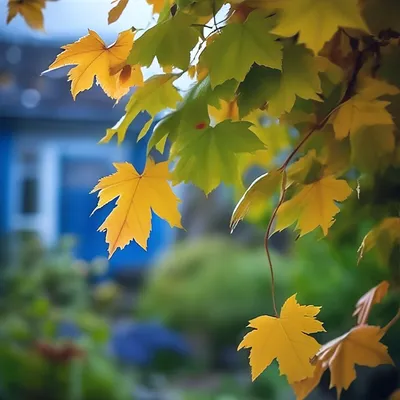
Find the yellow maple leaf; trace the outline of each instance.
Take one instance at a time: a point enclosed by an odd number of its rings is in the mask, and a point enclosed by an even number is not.
[[[291,384],[296,396],[296,400],[302,400],[306,398],[315,388],[319,383],[323,374],[327,368],[321,364],[323,363],[319,361],[316,362],[313,376]]]
[[[208,108],[209,114],[214,120],[217,123],[221,122],[227,119],[234,121],[239,121],[239,111],[236,99],[229,102],[228,101],[220,100],[220,107],[218,108],[209,105]]]
[[[358,0],[326,0],[322,1],[308,0],[290,0],[282,3],[280,16],[277,27],[271,32],[280,36],[291,37],[299,33],[299,42],[303,43],[317,54],[322,48],[325,42],[331,39],[339,27],[359,29],[369,33],[368,29],[360,14],[360,10],[358,4]]]
[[[8,7],[7,24],[9,23],[19,14],[23,17],[26,22],[32,29],[39,30],[43,30],[43,10],[45,7],[45,0],[8,0]]]
[[[360,128],[367,125],[389,125],[393,124],[392,116],[385,108],[391,103],[387,101],[373,100],[363,100],[360,96],[355,96],[342,105],[332,118],[334,120],[333,125],[337,139],[342,139],[348,136],[349,133],[355,133]]]
[[[128,74],[128,68],[124,65],[132,47],[134,38],[134,32],[130,29],[120,33],[116,42],[107,47],[104,42],[96,32],[89,30],[89,34],[81,38],[76,42],[62,47],[64,51],[58,55],[56,59],[44,73],[68,65],[77,65],[69,71],[68,76],[71,83],[71,92],[74,100],[78,93],[91,88],[95,77],[100,85],[108,96],[117,100],[127,93],[133,84],[139,86],[143,85],[143,78],[141,70],[139,66],[133,66]],[[129,79],[125,78],[129,74]]]
[[[255,110],[243,119],[253,123],[251,129],[261,141],[265,144],[266,148],[262,150],[257,151],[252,154],[243,154],[240,159],[240,168],[244,171],[248,170],[248,168],[255,165],[266,168],[270,168],[275,159],[285,150],[287,150],[290,144],[290,134],[287,126],[281,121],[270,119],[266,125],[260,119],[267,114],[259,110]]]
[[[325,236],[327,235],[329,229],[334,222],[334,216],[340,211],[335,202],[343,201],[353,192],[346,180],[338,180],[333,176],[327,176],[315,182],[304,185],[300,185],[301,189],[289,200],[282,204],[277,213],[277,221],[275,231],[281,231],[297,221],[296,229],[300,229],[300,237],[319,227],[320,225]]]
[[[268,173],[262,175],[252,182],[252,183],[240,199],[237,204],[231,216],[230,224],[231,232],[235,229],[238,224],[246,215],[252,207],[256,207],[260,204],[267,203],[270,198],[279,188],[280,183],[282,179],[282,174],[277,170],[273,170]]]
[[[364,255],[364,253],[369,251],[376,246],[377,248],[381,263],[386,264],[393,248],[396,244],[400,244],[400,217],[390,217],[384,219],[381,223],[368,232],[364,238],[358,250],[359,256],[359,262]]]
[[[314,318],[320,312],[320,307],[312,306],[302,306],[297,303],[295,294],[286,300],[281,310],[280,317],[273,317],[265,315],[256,318],[250,321],[248,326],[254,329],[254,330],[245,335],[238,347],[238,350],[245,348],[251,348],[249,356],[253,382],[270,364],[276,358],[279,364],[281,375],[286,375],[289,383],[291,383],[313,376],[314,370],[314,366],[310,363],[310,359],[318,352],[320,346],[316,340],[307,334],[325,331],[321,322]]]
[[[385,82],[370,78],[363,78],[358,86],[356,94],[342,105],[336,112],[332,114],[330,121],[333,125],[335,135],[337,139],[342,139],[355,132],[363,126],[386,125],[392,125],[393,121],[392,116],[386,108],[391,102],[379,100],[376,99],[386,94],[393,95],[400,93],[398,88]]]
[[[380,342],[385,332],[379,326],[359,325],[340,337],[333,340],[322,346],[313,361],[316,365],[313,377],[297,382],[292,386],[297,396],[297,400],[302,400],[316,387],[324,371],[329,367],[331,376],[330,388],[335,387],[339,398],[343,389],[347,390],[352,382],[356,379],[355,365],[374,367],[383,364],[394,364],[387,351],[387,347]]]
[[[115,87],[114,92],[112,97],[118,100],[117,101],[127,93],[131,87],[135,86],[136,87],[144,85],[142,71],[140,65],[131,65],[123,63],[115,68],[110,68],[110,73],[113,78],[115,75]]]
[[[116,5],[109,11],[108,18],[108,24],[111,24],[117,21],[120,17],[122,13],[125,9],[127,5],[129,0],[112,0],[112,4],[116,3]]]
[[[392,393],[389,400],[400,400],[400,389],[396,389],[398,390],[394,390],[396,391]]]
[[[387,293],[389,286],[389,281],[382,281],[380,284],[372,288],[359,299],[356,305],[356,308],[352,316],[357,316],[357,324],[366,324],[371,309],[374,304],[380,303]]]
[[[298,160],[291,164],[287,170],[288,179],[290,183],[310,183],[306,182],[311,170],[313,169],[313,165],[320,162],[315,149],[311,149],[304,155],[298,159]]]
[[[142,174],[138,173],[131,163],[114,163],[117,172],[100,180],[91,193],[98,191],[98,203],[92,214],[114,199],[118,198],[115,207],[99,228],[99,231],[106,231],[106,241],[109,245],[109,258],[118,248],[122,249],[134,239],[142,248],[147,249],[147,242],[151,229],[152,211],[161,218],[166,220],[173,227],[182,228],[180,214],[177,207],[180,201],[173,192],[168,183],[170,176],[168,168],[168,162],[154,163],[153,159],[148,159],[146,166]]]

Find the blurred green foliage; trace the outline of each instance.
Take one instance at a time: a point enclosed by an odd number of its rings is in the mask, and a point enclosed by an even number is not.
[[[210,336],[233,333],[231,340],[236,341],[237,336],[250,319],[262,314],[270,314],[272,307],[270,291],[270,274],[264,248],[248,249],[225,237],[207,237],[193,242],[181,242],[151,271],[143,289],[139,309],[143,315],[158,316],[169,325],[189,331],[200,331],[209,332]],[[286,256],[272,252],[276,284],[276,293],[278,304],[282,304],[287,297],[298,291],[298,300],[303,303],[313,303],[324,306],[321,312],[325,317],[326,324],[338,325],[350,322],[352,310],[357,299],[379,279],[385,277],[384,270],[379,275],[374,268],[365,268],[365,273],[359,275],[360,267],[356,267],[356,256],[343,265],[324,241],[315,245],[315,237],[301,238]]]
[[[90,277],[95,275],[105,267],[104,261],[99,260],[89,264],[74,260],[72,250],[74,243],[72,238],[65,238],[53,250],[45,251],[35,236],[22,237],[23,242],[19,248],[18,256],[12,265],[0,268],[0,400],[105,400],[114,399],[119,400],[132,399],[132,391],[131,382],[123,375],[113,359],[107,355],[106,347],[109,337],[109,325],[105,317],[97,312],[96,292],[89,283]]]

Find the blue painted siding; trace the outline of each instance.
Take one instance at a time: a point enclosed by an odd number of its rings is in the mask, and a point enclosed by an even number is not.
[[[11,160],[12,146],[12,138],[11,131],[6,128],[8,127],[2,127],[2,129],[0,132],[0,187],[3,188],[0,192],[0,234],[4,234],[8,233],[10,227],[9,224],[9,201],[8,197],[9,191],[4,189],[10,187],[9,183],[10,175]]]
[[[115,205],[114,201],[98,210],[90,218],[89,216],[97,204],[97,194],[88,194],[93,187],[87,186],[69,186],[61,176],[60,205],[60,234],[68,233],[75,235],[77,239],[76,256],[88,261],[97,256],[108,256],[107,250],[108,246],[105,242],[105,232],[97,232],[98,228],[110,213]],[[110,268],[109,273],[111,274],[125,268],[139,269],[147,266],[152,262],[159,252],[165,249],[173,238],[173,232],[168,223],[161,219],[153,213],[152,220],[152,229],[148,243],[147,251],[143,250],[138,244],[132,242],[122,250],[117,250],[114,254],[109,263]],[[133,164],[140,174],[143,170],[146,162],[147,146],[150,135],[137,142],[133,139],[133,144],[128,161]],[[101,177],[115,172],[113,165],[103,163],[104,171],[101,172]],[[79,160],[64,158],[61,162],[62,166],[70,162],[75,163]]]

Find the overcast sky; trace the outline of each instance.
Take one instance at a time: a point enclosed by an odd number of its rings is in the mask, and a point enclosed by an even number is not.
[[[152,18],[151,13],[151,6],[148,5],[145,0],[131,0],[121,17],[118,21],[111,25],[107,23],[108,12],[111,7],[111,0],[69,0],[47,1],[44,16],[45,33],[38,32],[29,28],[19,15],[8,25],[6,25],[7,5],[7,0],[0,0],[0,33],[8,35],[15,35],[21,38],[39,38],[43,40],[75,40],[81,36],[86,34],[88,28],[94,30],[104,37],[112,40],[116,33],[133,26],[137,28],[143,28],[147,27]]]
[[[152,7],[147,4],[145,0],[130,0],[126,9],[117,22],[108,25],[107,19],[112,0],[69,0],[47,1],[44,13],[44,20],[45,32],[39,32],[31,29],[19,15],[8,25],[6,24],[7,8],[7,0],[0,0],[0,36],[10,41],[20,42],[33,41],[52,42],[56,41],[59,45],[70,43],[87,34],[89,28],[96,31],[110,45],[116,38],[118,33],[133,26],[137,29],[147,28],[156,22],[151,13]],[[143,69],[145,79],[152,75],[162,72],[156,60],[150,68]],[[192,82],[186,75],[177,81],[178,88],[186,90]]]

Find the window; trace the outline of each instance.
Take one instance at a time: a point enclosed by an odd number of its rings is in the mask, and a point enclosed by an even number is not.
[[[24,177],[21,184],[21,205],[20,210],[21,214],[33,214],[38,212],[38,182],[36,178]]]
[[[25,215],[36,214],[38,211],[38,160],[37,153],[33,150],[23,150],[20,154],[19,167],[20,165],[19,181],[18,183],[20,187],[17,189],[20,193],[19,214]]]

